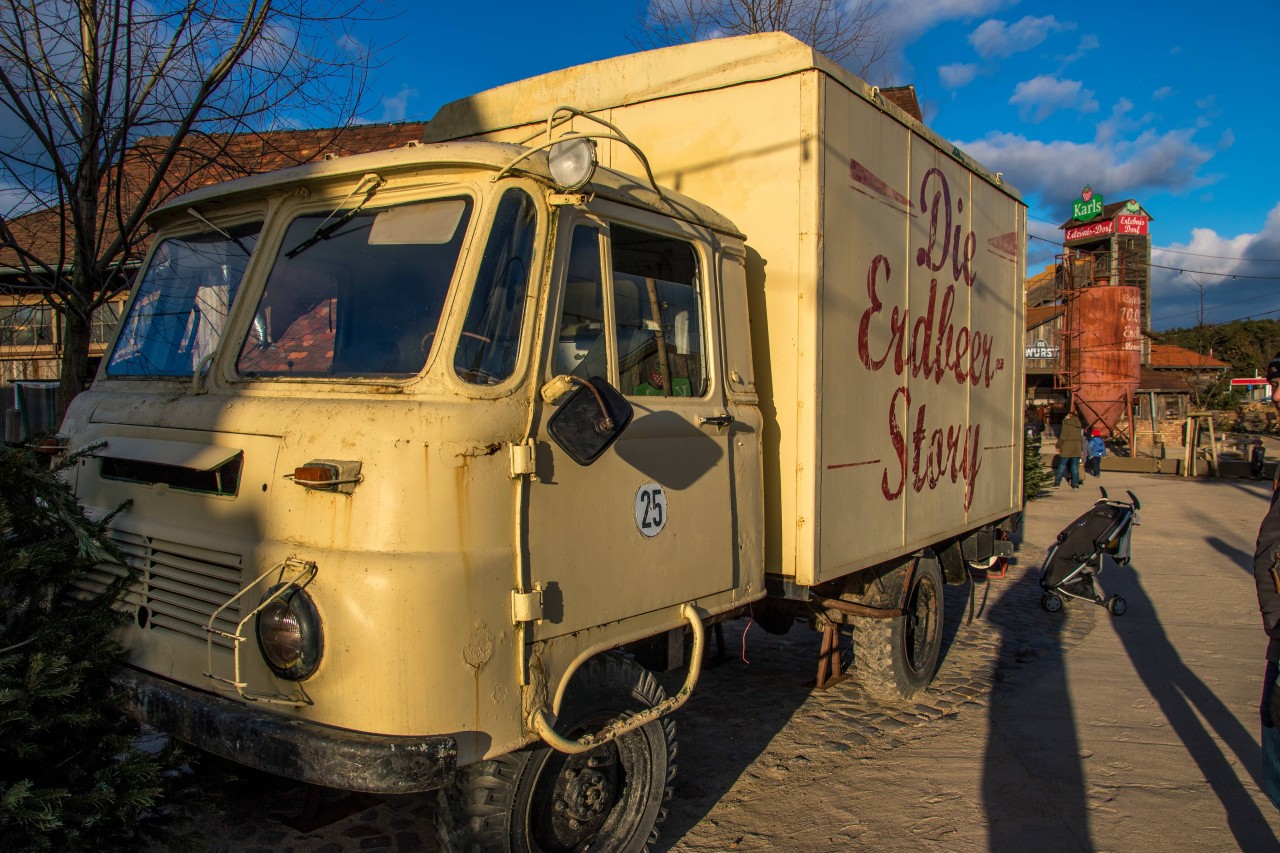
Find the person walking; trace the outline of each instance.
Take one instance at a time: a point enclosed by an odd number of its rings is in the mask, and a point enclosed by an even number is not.
[[[1080,486],[1080,459],[1084,451],[1084,443],[1083,430],[1080,421],[1073,411],[1069,411],[1061,424],[1058,441],[1058,451],[1059,457],[1055,472],[1054,487],[1059,487],[1065,475],[1070,485],[1074,489]]]
[[[1264,629],[1269,640],[1266,652],[1262,698],[1260,708],[1262,731],[1263,774],[1266,791],[1273,803],[1280,809],[1280,689],[1276,682],[1280,675],[1280,490],[1273,485],[1269,509],[1261,524],[1255,548],[1253,567],[1258,598]],[[1280,352],[1267,367],[1267,378],[1271,388],[1273,405],[1280,414]]]
[[[1106,446],[1100,430],[1093,428],[1088,443],[1088,452],[1087,469],[1089,474],[1096,478],[1100,476],[1101,459],[1106,455]]]

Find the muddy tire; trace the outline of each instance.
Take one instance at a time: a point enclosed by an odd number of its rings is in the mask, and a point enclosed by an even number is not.
[[[581,755],[565,755],[543,745],[461,768],[456,785],[439,793],[437,835],[443,850],[464,853],[556,853],[586,849],[627,853],[643,853],[655,841],[670,798],[675,771],[676,737],[674,724],[669,715]],[[652,675],[630,659],[606,654],[587,663],[574,677],[566,693],[556,731],[571,738],[593,731],[622,712],[638,712],[657,705],[666,695]]]
[[[853,637],[853,671],[860,684],[873,695],[887,700],[910,699],[929,685],[934,676],[941,646],[943,590],[941,574],[936,560],[922,559],[917,561],[903,605],[904,615],[893,619],[858,618]]]

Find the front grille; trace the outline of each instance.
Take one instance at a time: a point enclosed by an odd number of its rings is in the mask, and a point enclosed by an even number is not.
[[[173,632],[204,640],[209,619],[216,610],[240,591],[243,556],[167,540],[113,530],[108,533],[125,555],[126,562],[138,571],[138,579],[122,600],[123,608],[135,615],[141,627]],[[113,580],[124,575],[124,568],[101,563],[81,587],[89,592],[100,592]],[[213,626],[217,629],[233,634],[240,619],[240,601],[222,611]],[[231,648],[231,641],[216,634],[212,638],[215,645]]]

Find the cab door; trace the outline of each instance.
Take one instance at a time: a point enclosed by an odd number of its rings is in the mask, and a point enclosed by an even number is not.
[[[548,312],[550,348],[543,382],[558,374],[606,378],[634,406],[634,420],[615,444],[590,466],[580,466],[548,439],[547,420],[557,408],[543,405],[537,434],[538,478],[529,486],[529,578],[543,589],[543,620],[534,629],[535,639],[546,639],[692,600],[734,587],[737,572],[732,447],[735,432],[718,363],[721,342],[712,233],[599,201],[591,212],[564,211],[559,229],[558,268]]]

